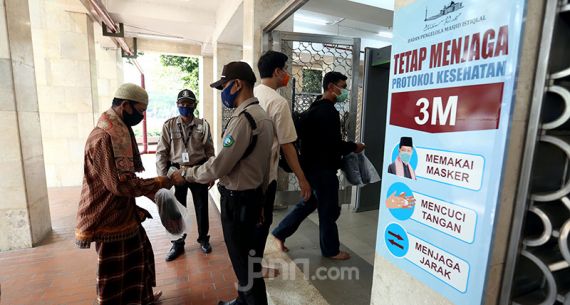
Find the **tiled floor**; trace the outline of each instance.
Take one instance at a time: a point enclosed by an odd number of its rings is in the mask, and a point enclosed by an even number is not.
[[[73,242],[73,232],[80,187],[50,189],[49,193],[53,232],[36,248],[0,253],[0,263],[1,305],[42,304],[95,304],[95,282],[97,258],[94,248],[85,250],[77,249]],[[166,263],[164,258],[170,247],[170,236],[160,224],[155,206],[149,199],[139,199],[138,204],[150,211],[155,218],[145,221],[144,226],[154,249],[158,289],[164,292],[161,304],[183,304],[214,305],[219,299],[228,300],[235,296],[235,279],[223,240],[218,211],[211,202],[210,206],[210,229],[211,241],[214,251],[208,255],[201,253],[195,241],[197,234],[194,222],[187,238],[185,255],[174,262]],[[375,240],[377,211],[361,213],[352,213],[347,206],[343,206],[343,212],[338,222],[341,241],[352,253],[361,257],[351,261],[366,269],[365,265],[372,265]],[[327,304],[317,290],[334,290],[343,291],[346,296],[358,294],[358,291],[347,292],[346,282],[338,281],[316,285],[316,289],[307,281],[300,277],[295,280],[268,280],[268,290],[271,305],[302,305],[311,296],[313,300],[322,299],[318,304]],[[310,250],[310,256],[316,257],[313,267],[326,266],[331,262],[322,263],[319,252],[317,227],[313,223],[318,223],[317,215],[313,214],[304,226],[310,228],[306,236],[301,232],[294,237],[302,251]],[[148,170],[141,175],[144,177],[154,176],[154,155],[143,155],[143,162]],[[331,304],[343,304],[337,299],[327,298]],[[193,209],[190,208],[191,218],[195,220]],[[276,224],[283,215],[276,215]],[[268,246],[268,251],[277,251]],[[366,270],[362,275],[366,278]],[[273,298],[274,293],[278,299]]]
[[[97,259],[93,244],[91,249],[77,249],[73,243],[73,231],[75,223],[75,217],[80,187],[50,189],[49,193],[53,232],[40,246],[29,249],[0,253],[0,281],[2,292],[0,301],[1,305],[42,304],[93,304],[95,297],[95,282]],[[155,218],[146,221],[144,225],[154,249],[157,275],[157,289],[164,291],[161,304],[188,304],[205,305],[216,304],[219,299],[229,300],[235,296],[234,276],[223,240],[219,214],[211,203],[210,208],[210,232],[213,251],[210,255],[202,254],[195,240],[197,235],[194,222],[187,239],[185,255],[174,262],[166,263],[164,258],[170,247],[170,237],[161,225],[154,204],[147,199],[141,199],[139,204],[151,212]]]
[[[340,240],[346,247],[357,254],[371,265],[374,265],[376,239],[378,216],[378,210],[369,211],[356,213],[352,211],[350,205],[343,205],[341,216],[337,222]],[[309,216],[308,218],[318,225],[318,215],[314,213]]]
[[[287,254],[293,260],[297,262],[309,262],[300,268],[308,278],[310,282],[330,304],[339,305],[366,305],[370,303],[370,297],[372,282],[378,211],[371,211],[359,213],[353,213],[349,205],[343,205],[341,216],[337,222],[342,250],[348,250],[353,257],[349,260],[340,262],[326,259],[321,256],[319,245],[318,213],[314,212],[301,225],[294,235],[289,238],[286,243],[290,250]],[[323,267],[332,270],[331,268],[342,268],[339,270],[357,270],[356,274],[347,278],[331,279],[314,277],[319,269]],[[276,212],[275,225],[286,215],[287,211],[282,210]]]
[[[372,265],[374,264],[375,254],[376,237],[379,211],[375,210],[355,213],[352,206],[347,204],[343,204],[341,215],[337,222],[340,240],[345,246],[358,255],[367,262]],[[289,192],[284,193],[278,193],[277,198],[277,202],[293,207],[298,201],[299,193]],[[313,222],[318,225],[318,214],[315,212],[307,217]],[[283,211],[277,211],[278,215]],[[274,226],[278,223],[275,221]]]

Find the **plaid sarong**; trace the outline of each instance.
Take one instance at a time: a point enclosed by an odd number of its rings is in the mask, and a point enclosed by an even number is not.
[[[98,261],[97,290],[97,303],[101,305],[115,305],[148,304],[153,301],[153,292],[152,287],[156,286],[154,259],[153,251],[149,240],[143,227],[140,226],[139,233],[128,239],[120,241],[110,242],[96,242],[96,250],[99,257]]]

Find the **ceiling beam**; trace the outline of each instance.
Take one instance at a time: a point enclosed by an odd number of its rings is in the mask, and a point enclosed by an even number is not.
[[[183,22],[189,24],[213,24],[213,20],[215,20],[215,13],[210,11],[205,10],[198,7],[190,7],[182,5],[165,5],[158,3],[158,4],[139,1],[127,0],[122,0],[118,1],[109,1],[108,10],[116,16],[135,16],[138,18],[161,19],[165,22]]]
[[[391,27],[393,23],[393,11],[344,0],[311,0],[303,6],[303,9],[311,12],[329,15],[363,22],[387,27]]]
[[[290,0],[271,20],[264,28],[263,31],[265,33],[271,32],[286,20],[298,10],[306,4],[310,0]]]

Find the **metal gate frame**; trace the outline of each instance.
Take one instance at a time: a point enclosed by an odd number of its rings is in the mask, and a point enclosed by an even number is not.
[[[361,38],[351,38],[339,36],[315,34],[281,31],[273,31],[267,34],[267,44],[264,44],[265,51],[270,49],[276,51],[282,51],[281,41],[299,41],[326,44],[335,44],[352,45],[353,51],[352,67],[353,69],[352,77],[350,102],[349,113],[349,125],[355,128],[348,128],[347,138],[355,141],[356,131],[356,126],[358,99],[358,92],[360,81],[360,58]]]

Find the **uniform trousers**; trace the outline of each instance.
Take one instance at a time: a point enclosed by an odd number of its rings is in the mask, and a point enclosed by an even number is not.
[[[263,221],[256,229],[256,239],[257,243],[256,252],[260,257],[263,257],[264,251],[266,246],[266,242],[269,234],[270,227],[273,221],[274,204],[277,186],[277,181],[274,180],[269,184],[264,196],[265,200],[265,203],[263,207]]]
[[[196,183],[187,183],[181,186],[175,186],[175,197],[183,206],[187,207],[187,198],[188,188],[191,191],[193,199],[198,230],[198,243],[208,242],[209,238],[208,234],[209,230],[208,197],[208,185]]]
[[[261,216],[264,200],[261,189],[241,191],[232,191],[228,190],[222,186],[219,186],[221,197],[221,217],[223,233],[229,256],[239,284],[238,293],[237,304],[258,305],[267,305],[266,286],[261,271],[261,256],[256,250],[259,246],[259,242],[256,234]]]

